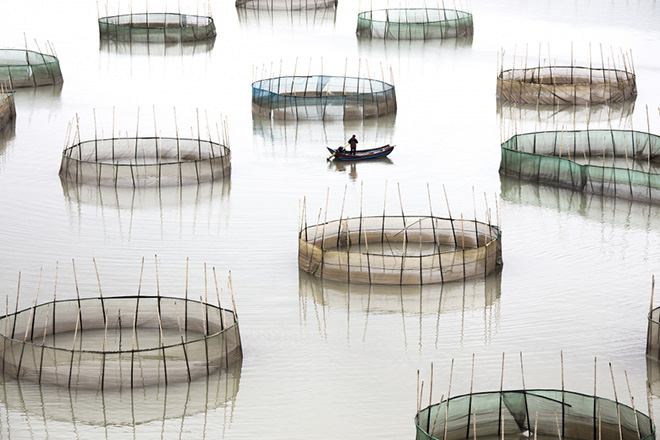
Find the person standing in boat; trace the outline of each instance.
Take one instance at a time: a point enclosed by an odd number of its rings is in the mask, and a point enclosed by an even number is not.
[[[356,153],[356,149],[358,142],[357,138],[356,137],[354,133],[351,138],[347,141],[350,146],[351,155]]]

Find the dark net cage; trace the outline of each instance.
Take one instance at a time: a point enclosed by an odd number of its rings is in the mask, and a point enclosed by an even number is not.
[[[104,297],[52,301],[0,317],[0,336],[2,367],[5,374],[23,380],[66,387],[98,390],[130,388],[190,381],[227,367],[242,358],[242,348],[236,313],[201,301],[159,296],[134,296],[130,297]]]
[[[648,313],[647,339],[646,354],[647,356],[660,361],[660,307],[654,309],[652,304],[651,306],[652,310]]]
[[[5,89],[3,84],[0,84],[0,131],[6,126],[14,119],[16,115],[14,93],[6,90]]]
[[[521,103],[544,105],[577,105],[611,103],[633,100],[637,97],[636,79],[635,74],[626,68],[625,70],[604,68],[596,68],[576,66],[545,66],[528,68],[501,70],[497,78],[497,97],[503,100]]]
[[[399,40],[438,39],[466,37],[473,35],[473,19],[471,13],[452,9],[426,8],[394,8],[360,12],[358,18],[356,34],[360,37],[381,38]]]
[[[311,9],[336,8],[337,4],[337,0],[236,0],[235,5],[238,8],[266,10],[304,10]]]
[[[597,194],[650,202],[660,202],[660,136],[631,130],[595,129],[596,130],[551,131],[528,133],[515,135],[501,145],[501,155],[500,174],[560,186]]]
[[[353,120],[384,116],[396,112],[397,106],[394,86],[383,81],[369,78],[319,75],[309,76],[288,76],[263,79],[252,83],[252,104],[253,114],[273,119],[328,120],[338,119]]]
[[[431,216],[384,216],[380,216],[339,219],[301,228],[299,235],[299,267],[304,271],[324,279],[354,283],[385,284],[426,284],[485,277],[502,266],[501,232],[497,226],[473,220],[456,219]]]
[[[159,137],[127,137],[123,138],[100,139],[78,142],[64,149],[59,174],[61,179],[77,183],[99,185],[127,187],[145,187],[195,184],[221,179],[230,174],[230,151],[227,146],[208,140]]]
[[[212,17],[173,13],[137,13],[103,17],[99,18],[99,30],[101,39],[108,39],[122,41],[156,43],[173,43],[202,41],[214,39],[216,35],[216,30]]]
[[[612,400],[564,390],[516,390],[476,393],[453,397],[423,409],[415,416],[416,440],[452,440],[482,438],[512,438],[538,436],[576,440],[618,439],[625,440],[655,439],[655,429],[650,417],[628,406]]]
[[[10,88],[29,87],[34,87],[46,85],[54,85],[63,83],[63,79],[58,58],[53,55],[29,50],[11,49],[0,49],[0,83],[8,84]]]

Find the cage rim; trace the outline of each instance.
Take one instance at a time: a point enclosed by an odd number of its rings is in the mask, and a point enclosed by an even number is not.
[[[85,353],[106,355],[148,352],[149,351],[166,349],[179,346],[186,345],[206,340],[226,332],[234,327],[238,327],[238,317],[233,310],[219,307],[213,304],[202,302],[197,300],[158,295],[130,295],[126,296],[98,297],[77,298],[51,301],[23,309],[13,313],[0,316],[0,321],[7,320],[11,317],[43,307],[58,303],[90,301],[100,301],[102,304],[106,300],[141,299],[164,299],[201,304],[218,310],[233,313],[235,323],[222,330],[193,340],[187,340],[183,343],[178,343],[167,345],[163,345],[146,348],[116,351],[109,351],[70,349],[37,343],[33,343],[33,339],[23,341],[19,338],[12,338],[0,332],[0,338],[13,342],[16,342],[31,346],[67,352],[68,353]]]

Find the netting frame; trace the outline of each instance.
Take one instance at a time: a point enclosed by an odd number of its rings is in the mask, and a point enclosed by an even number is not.
[[[213,40],[216,36],[216,30],[213,18],[209,16],[202,16],[169,12],[163,13],[145,12],[147,13],[134,13],[100,17],[98,21],[100,38],[119,41],[156,43],[180,43]],[[178,24],[178,26],[169,26],[169,24]]]
[[[277,10],[289,10],[287,11],[335,8],[337,7],[338,0],[235,0],[235,8],[276,11]]]
[[[307,76],[284,76],[261,79],[252,83],[252,114],[265,118],[303,120],[357,120],[378,117],[396,113],[397,107],[395,89],[394,85],[375,79],[368,78],[325,75],[311,75]],[[366,91],[369,86],[370,93]]]
[[[485,277],[502,266],[501,231],[497,226],[475,220],[457,219],[427,215],[381,215],[343,218],[309,226],[302,226],[298,235],[298,263],[301,270],[323,279],[350,283],[404,285],[439,283]],[[408,244],[412,247],[433,243],[434,252],[408,256],[404,251],[401,256],[369,253],[369,245],[386,243],[403,243],[403,250]],[[440,251],[439,245],[448,245],[455,250]],[[359,252],[352,251],[348,248],[357,243]],[[374,228],[368,229],[366,222],[374,223]],[[430,222],[430,226],[421,228],[424,221]],[[390,220],[398,223],[396,228],[389,224]],[[346,246],[346,250],[339,250],[339,246]]]
[[[36,87],[48,85],[57,85],[63,83],[63,78],[60,66],[59,60],[55,55],[24,49],[0,49],[0,83],[6,84],[12,89],[24,87]],[[14,64],[9,61],[8,54],[15,55],[15,60],[21,59],[25,59],[25,63]]]
[[[646,356],[655,360],[660,360],[660,307],[652,308],[647,317],[648,324],[647,325],[647,333]]]
[[[590,158],[597,160],[613,157],[625,158],[626,162],[638,158],[656,164],[660,155],[660,136],[649,133],[632,130],[604,129],[587,130],[545,131],[516,134],[501,144],[501,153],[500,174],[601,195],[655,203],[660,203],[660,174],[640,171],[628,168],[611,167],[577,163],[575,159]],[[539,149],[552,146],[552,154],[543,154]],[[600,151],[596,150],[597,140],[603,144]],[[622,137],[618,148],[615,138]]]
[[[599,68],[578,66],[543,66],[515,69],[500,70],[497,77],[496,96],[501,100],[519,103],[539,105],[587,105],[612,103],[630,100],[635,100],[637,95],[636,76],[633,71],[626,69]]]
[[[97,139],[77,142],[63,150],[59,174],[61,179],[80,184],[88,184],[129,187],[164,186],[195,184],[221,179],[231,174],[231,155],[229,147],[214,141],[188,138],[156,137],[125,137]],[[166,153],[165,158],[171,160],[163,162],[163,147],[165,141],[177,147]],[[135,158],[151,157],[152,162],[143,164],[134,163]],[[142,148],[141,143],[146,143],[149,148]],[[128,161],[119,164],[118,160]],[[185,146],[187,152],[182,152]]]
[[[559,389],[523,389],[472,393],[456,396],[431,405],[420,410],[415,417],[416,440],[454,440],[495,436],[513,435],[527,431],[536,434],[554,437],[558,435],[558,423],[561,427],[562,437],[573,440],[596,440],[600,438],[621,438],[625,440],[648,440],[655,439],[655,428],[651,417],[624,404],[610,399]],[[478,411],[481,401],[486,401],[491,414]],[[535,403],[540,403],[539,422],[535,430]],[[583,403],[585,411],[580,412],[576,403]],[[456,414],[451,414],[452,402],[458,409]],[[445,417],[449,426],[453,421],[453,426],[445,431]],[[590,419],[589,423],[578,423]],[[639,425],[641,436],[637,435]],[[475,435],[474,424],[477,424]],[[472,416],[476,412],[476,420]]]
[[[389,8],[376,10],[365,11],[358,13],[356,33],[357,37],[390,39],[395,40],[416,40],[462,38],[472,36],[474,32],[473,23],[473,18],[471,13],[454,9],[432,8]],[[409,12],[422,12],[427,19],[409,21],[407,20]],[[399,12],[405,11],[406,21],[390,20],[390,12]],[[384,21],[373,18],[375,13],[384,13],[386,17]],[[437,12],[437,19],[431,19],[429,11]],[[446,18],[448,14],[455,14],[455,18]],[[440,15],[444,16],[441,20]]]
[[[130,388],[189,381],[227,367],[242,358],[242,348],[237,316],[234,311],[199,301],[173,297],[139,295],[135,296],[84,298],[50,301],[0,317],[0,353],[4,373],[18,379],[70,388],[93,389],[97,390]],[[181,343],[165,345],[162,338],[160,345],[142,348],[127,343],[129,350],[105,350],[105,336],[102,350],[75,349],[76,337],[80,333],[80,341],[85,330],[122,329],[133,328],[134,339],[140,327],[158,330],[173,329],[181,334]],[[71,349],[44,344],[46,336],[75,332]],[[121,317],[121,307],[117,308],[116,303],[133,302],[133,307],[125,307],[128,324],[122,328],[121,319],[115,320],[117,309]],[[194,332],[202,337],[187,341],[188,332]],[[150,314],[139,307],[146,302],[151,305]],[[55,366],[44,371],[44,362],[53,362]],[[190,352],[205,354],[204,358],[194,358]],[[143,363],[148,365],[152,371],[142,372]],[[136,361],[139,365],[139,378],[136,372]],[[96,376],[89,375],[91,371],[99,372]],[[110,369],[115,362],[118,367]],[[57,361],[58,353],[61,361]],[[130,381],[124,375],[130,376]]]

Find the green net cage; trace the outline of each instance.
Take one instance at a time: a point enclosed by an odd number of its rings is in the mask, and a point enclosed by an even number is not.
[[[471,13],[452,9],[426,8],[393,8],[360,12],[358,17],[356,34],[360,37],[392,39],[397,40],[440,39],[467,37],[473,35],[473,18]]]
[[[649,416],[617,401],[565,390],[538,389],[534,390],[508,390],[497,392],[474,393],[453,397],[427,407],[418,412],[415,418],[416,440],[453,440],[478,438],[483,439],[534,437],[544,438],[560,438],[568,440],[598,440],[602,439],[643,440],[655,439],[655,428]]]
[[[383,284],[426,284],[485,277],[502,266],[501,231],[497,226],[475,220],[454,219],[431,216],[383,216],[344,218],[301,228],[299,235],[299,267],[304,271],[324,279],[354,283]]]
[[[4,85],[0,84],[0,131],[14,119],[16,115],[14,93],[10,91],[5,90]]]
[[[637,97],[636,77],[632,70],[624,69],[596,68],[569,65],[571,66],[544,66],[515,69],[503,70],[498,74],[496,94],[499,99],[520,103],[547,105],[577,105],[611,103],[633,100]]]
[[[648,315],[647,338],[647,342],[646,353],[648,357],[660,360],[660,307],[656,308],[652,308]]]
[[[137,13],[103,17],[98,20],[101,39],[107,39],[121,41],[156,43],[173,43],[203,41],[214,39],[216,35],[216,30],[212,17],[173,13]]]
[[[235,5],[238,8],[266,10],[304,10],[311,9],[336,8],[337,4],[337,0],[236,0]]]
[[[601,195],[658,203],[660,199],[660,136],[649,133],[630,130],[596,129],[592,130],[550,131],[518,134],[505,141],[501,147],[500,174],[565,187]]]
[[[236,314],[232,311],[199,301],[163,296],[130,296],[55,300],[0,317],[0,336],[2,367],[5,374],[18,379],[73,388],[96,389],[130,388],[189,381],[226,367],[243,357]]]
[[[9,88],[32,87],[47,85],[54,85],[63,83],[63,79],[58,58],[53,55],[29,50],[11,49],[0,49],[0,83],[7,84]]]
[[[397,108],[395,87],[381,80],[359,77],[316,75],[308,76],[287,76],[264,79],[252,83],[252,104],[253,114],[263,117],[277,119],[310,120],[331,120],[336,119],[351,120],[373,118],[395,113]]]

